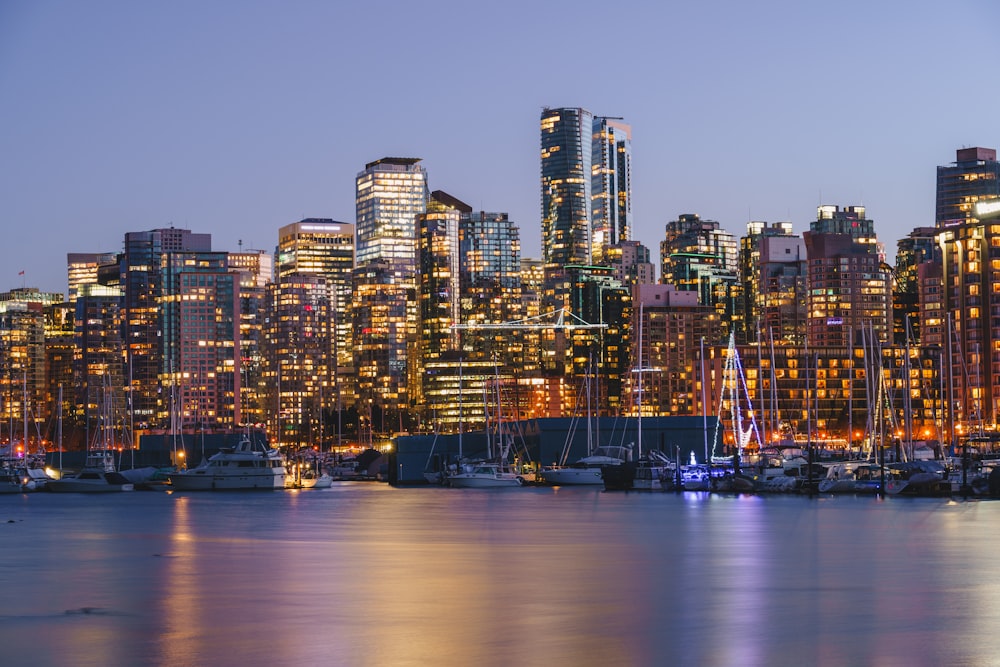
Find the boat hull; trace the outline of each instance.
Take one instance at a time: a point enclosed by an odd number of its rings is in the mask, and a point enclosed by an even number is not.
[[[553,485],[588,485],[599,486],[603,484],[600,467],[590,468],[570,468],[553,469],[543,470],[539,473],[546,483]]]
[[[131,483],[123,483],[117,484],[104,481],[90,481],[67,479],[49,481],[45,487],[47,491],[58,493],[102,493],[132,491],[135,486]]]
[[[192,470],[170,474],[169,478],[171,488],[180,491],[242,490],[272,490],[285,488],[285,472],[271,472],[272,469],[261,469],[259,474],[246,473],[235,475],[214,474],[199,470]]]
[[[475,476],[471,474],[460,474],[449,477],[448,482],[450,486],[457,488],[510,488],[522,486],[523,481],[520,477],[503,475],[490,477],[488,476]]]

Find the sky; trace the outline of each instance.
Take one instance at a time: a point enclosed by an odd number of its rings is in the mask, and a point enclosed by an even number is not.
[[[632,182],[635,235],[657,259],[666,222],[694,212],[741,237],[749,220],[791,221],[797,234],[807,230],[819,204],[864,205],[891,260],[897,239],[934,221],[935,167],[955,161],[955,149],[968,146],[1000,148],[999,5],[995,0],[840,0],[836,2],[692,0],[377,1],[258,1],[0,0],[0,291],[23,286],[66,292],[66,253],[120,251],[125,232],[173,226],[212,234],[214,250],[274,249],[279,227],[309,216],[354,222],[354,179],[366,163],[386,156],[422,157],[431,190],[441,189],[480,210],[505,211],[519,224],[523,257],[541,257],[539,116],[543,107],[583,107],[598,115],[623,117],[632,127]]]

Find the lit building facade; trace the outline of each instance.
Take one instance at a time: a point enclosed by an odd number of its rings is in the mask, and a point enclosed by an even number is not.
[[[976,147],[957,149],[954,164],[937,167],[936,192],[936,227],[943,228],[965,223],[976,218],[974,207],[977,202],[1000,198],[1000,164],[997,160],[995,149]]]
[[[395,282],[394,269],[386,260],[376,260],[357,267],[353,279],[355,299],[353,317],[355,366],[357,370],[357,408],[362,442],[371,445],[380,437],[387,437],[393,432],[412,429],[413,419],[410,402],[409,375],[412,371],[407,342],[416,344],[415,321],[416,300],[412,286]],[[419,356],[413,355],[417,364]]]
[[[739,260],[739,272],[743,280],[743,326],[738,329],[737,343],[741,343],[760,340],[766,330],[763,323],[763,301],[762,290],[763,286],[761,246],[764,238],[780,237],[785,238],[794,237],[791,222],[768,223],[764,221],[752,221],[747,223],[747,234],[740,239]]]
[[[908,341],[913,344],[921,344],[920,284],[919,267],[923,264],[935,262],[940,264],[940,252],[936,242],[936,228],[924,227],[915,229],[904,238],[898,240],[894,275],[893,296],[893,342],[898,345],[905,345]]]
[[[164,396],[161,385],[161,376],[170,374],[169,366],[165,365],[161,303],[163,296],[162,255],[169,252],[211,252],[211,234],[194,234],[186,229],[165,228],[148,231],[126,233],[123,253],[120,266],[122,333],[125,349],[126,374],[131,384],[133,418],[138,428],[169,426],[170,395]]]
[[[543,260],[547,266],[561,267],[567,264],[591,264],[592,182],[592,153],[593,115],[583,108],[545,108],[541,115],[541,207]]]
[[[519,229],[504,212],[469,211],[462,214],[459,229],[459,269],[461,297],[460,306],[462,323],[467,325],[484,324],[499,324],[522,319],[524,312]],[[462,332],[462,354],[467,358],[491,359],[495,352],[498,363],[504,368],[516,367],[524,372],[524,341],[530,333],[525,330],[513,329],[490,334],[485,331]]]
[[[390,279],[395,283],[414,286],[417,269],[416,227],[417,217],[426,211],[428,198],[427,175],[418,158],[402,158],[386,157],[368,164],[356,177],[356,265],[361,266],[376,260],[387,262],[391,269]]]
[[[818,218],[804,235],[808,265],[808,296],[807,341],[810,348],[845,347],[860,339],[863,330],[869,332],[869,339],[886,343],[891,341],[891,267],[885,264],[883,254],[875,236],[873,221],[865,217],[865,207],[855,206],[843,208],[823,205],[818,208]]]
[[[605,264],[613,268],[615,278],[625,285],[648,285],[656,283],[656,271],[655,264],[650,261],[650,250],[638,241],[625,240],[618,243],[609,248],[605,257]]]
[[[263,424],[267,423],[266,410],[266,387],[264,381],[264,352],[266,348],[264,326],[267,316],[267,287],[271,284],[274,273],[273,256],[262,249],[228,253],[229,269],[238,275],[239,287],[239,350],[241,372],[241,411],[243,424]]]
[[[630,239],[633,225],[631,205],[631,127],[619,118],[595,117],[593,121],[592,170],[592,216],[591,252],[593,264],[608,264],[608,249]]]
[[[170,423],[172,416],[179,419],[181,428],[204,430],[230,429],[243,423],[241,411],[242,383],[240,324],[240,274],[228,268],[228,253],[205,251],[168,251],[161,255],[161,294],[157,302],[161,310],[163,363],[160,379],[166,395],[173,397],[174,406],[164,405],[157,416],[160,423]]]
[[[82,285],[99,284],[99,271],[101,267],[117,264],[118,260],[116,253],[112,252],[102,252],[98,253],[67,253],[68,301],[75,302]]]
[[[334,369],[332,350],[333,328],[332,306],[327,278],[323,275],[289,273],[267,286],[268,306],[264,329],[265,345],[266,414],[271,416],[269,429],[280,446],[309,447],[329,441],[333,424],[326,421],[325,414],[335,399],[330,390],[333,385]]]
[[[717,221],[701,219],[697,214],[682,214],[678,219],[667,223],[665,229],[665,237],[660,246],[661,264],[661,283],[674,285],[679,291],[696,291],[700,305],[710,306],[716,310],[723,324],[722,335],[726,340],[731,329],[742,327],[743,306],[742,285],[738,277],[738,246],[736,238],[730,233],[722,229]]]
[[[353,360],[352,299],[356,230],[355,225],[324,218],[308,218],[296,223],[284,226],[279,231],[279,241],[277,251],[277,273],[279,279],[292,274],[324,276],[329,293],[333,332],[331,355],[335,356],[333,386],[325,389],[326,404],[340,408],[356,401],[355,372]]]
[[[805,341],[806,323],[808,311],[807,267],[805,244],[800,236],[775,235],[760,238],[759,265],[754,280],[746,280],[748,290],[752,286],[756,293],[756,310],[754,328],[758,327],[758,334],[750,337],[753,341],[761,340],[780,345],[802,346]]]
[[[712,307],[699,304],[696,292],[688,290],[681,291],[668,284],[636,286],[632,315],[634,330],[631,341],[633,367],[650,370],[629,374],[630,404],[624,407],[634,414],[639,399],[638,382],[642,382],[643,415],[690,415],[701,414],[700,373],[696,365],[703,342],[710,347],[712,341],[720,339],[721,322],[718,313]]]

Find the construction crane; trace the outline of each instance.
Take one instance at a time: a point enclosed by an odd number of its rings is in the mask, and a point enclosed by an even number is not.
[[[604,329],[608,327],[605,323],[593,324],[589,323],[575,315],[566,308],[563,308],[525,319],[502,323],[482,323],[454,324],[450,328],[464,330],[535,330],[558,329],[566,330],[587,329]],[[555,322],[544,321],[544,318],[555,316]]]

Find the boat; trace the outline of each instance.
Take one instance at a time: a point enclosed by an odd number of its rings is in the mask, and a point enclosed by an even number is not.
[[[331,487],[333,479],[328,473],[318,473],[314,470],[310,469],[302,473],[300,480],[300,488],[305,489],[325,489]]]
[[[617,466],[628,460],[630,452],[629,448],[621,446],[600,446],[595,449],[592,455],[582,457],[574,463],[568,466],[556,466],[540,470],[540,475],[545,482],[552,485],[599,485],[604,484],[601,472],[603,466]]]
[[[115,469],[113,453],[107,450],[88,453],[84,466],[79,472],[48,481],[45,486],[46,490],[59,493],[101,493],[130,491],[134,490],[134,484]]]
[[[516,487],[523,486],[524,478],[515,472],[507,469],[497,461],[485,461],[474,464],[462,469],[462,471],[448,476],[447,481],[449,486],[460,488],[485,488]]]
[[[297,464],[295,476],[289,474],[286,478],[286,488],[311,489],[323,489],[331,487],[333,479],[330,475],[307,466],[309,464]]]
[[[255,443],[247,436],[243,436],[234,447],[225,447],[194,468],[168,474],[171,488],[179,491],[222,490],[244,490],[259,489],[263,490],[284,489],[287,475],[284,458],[280,452],[261,443]]]
[[[942,464],[937,461],[912,461],[889,465],[885,491],[890,495],[934,496],[949,496],[952,492],[952,484],[947,478],[947,472]]]
[[[25,481],[18,472],[18,471],[12,468],[4,467],[0,469],[0,494],[19,494],[26,492]]]

